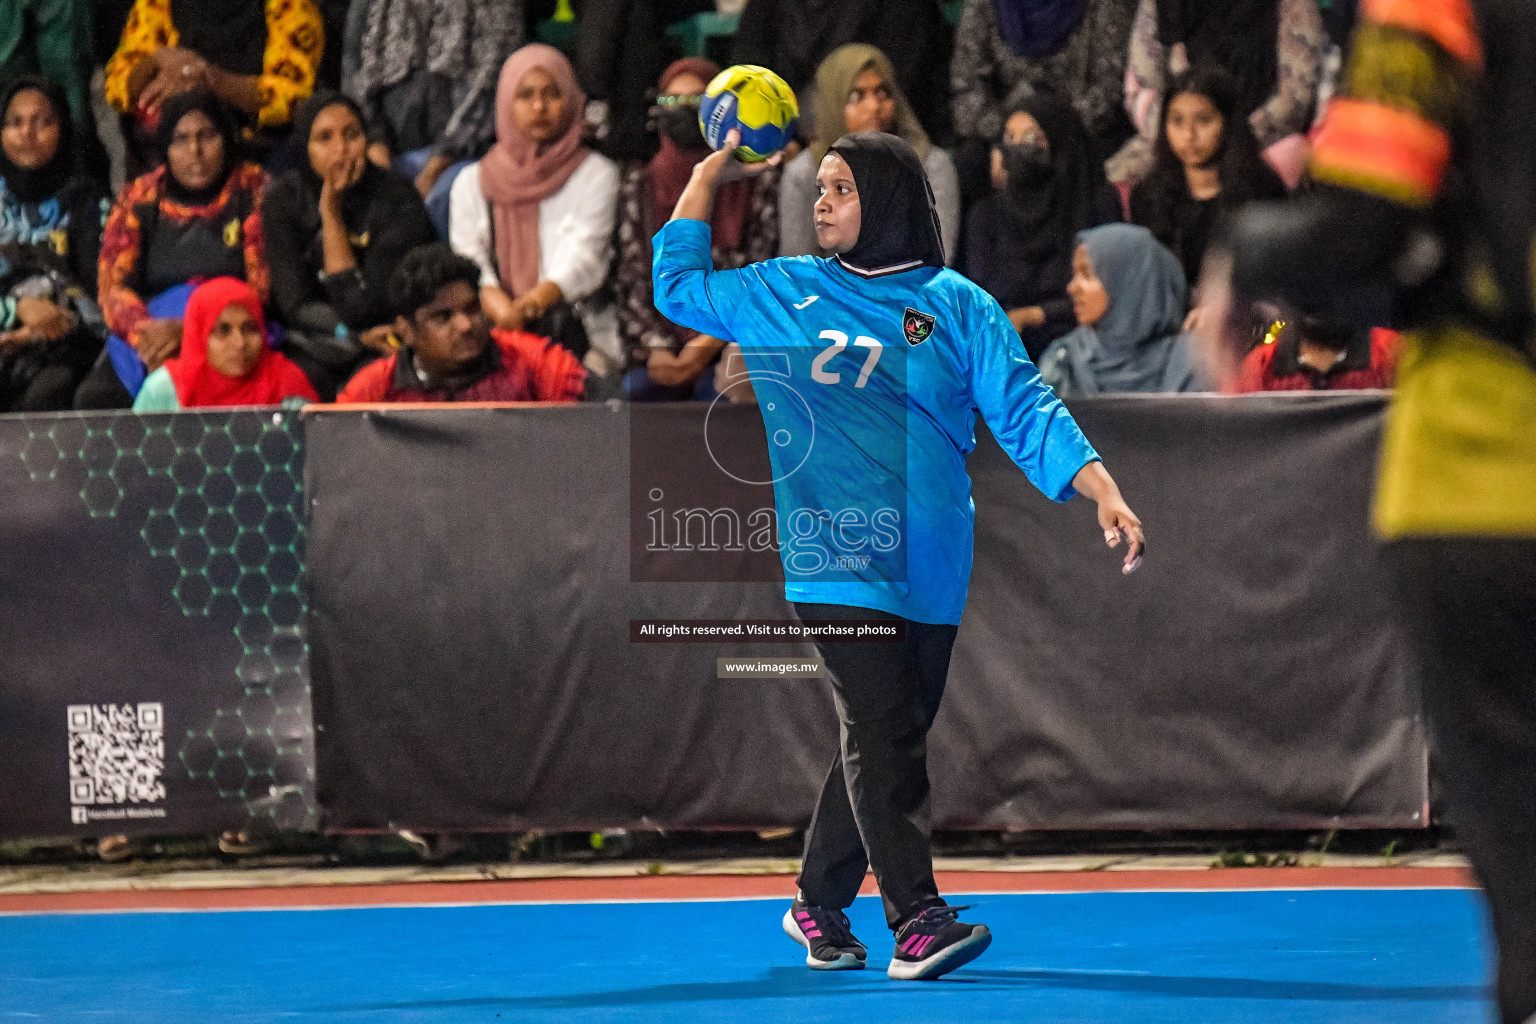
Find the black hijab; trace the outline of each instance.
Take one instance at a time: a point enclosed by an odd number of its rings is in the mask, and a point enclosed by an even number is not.
[[[318,206],[324,182],[311,164],[308,154],[308,143],[315,119],[328,108],[339,104],[354,112],[366,135],[369,125],[359,104],[344,94],[334,90],[322,89],[312,94],[298,109],[293,118],[294,138],[300,149],[297,165],[284,176],[294,181],[295,191],[303,197],[305,207],[299,216],[307,228],[318,231],[320,227]],[[352,230],[361,227],[373,198],[390,173],[376,166],[365,157],[362,176],[341,195],[343,220]]]
[[[175,202],[193,206],[205,205],[215,199],[239,162],[238,137],[226,107],[212,92],[199,88],[175,95],[163,103],[157,134],[157,155],[166,168],[163,180],[165,194]],[[210,185],[200,189],[190,189],[181,184],[169,168],[168,152],[178,124],[185,115],[196,110],[206,115],[224,140],[223,166]]]
[[[1012,171],[999,199],[1008,231],[1003,235],[1004,260],[1011,263],[1033,263],[1060,251],[1072,252],[1076,233],[1101,223],[1101,199],[1107,188],[1102,162],[1095,160],[1092,145],[1079,115],[1070,103],[1047,93],[1036,93],[1011,103],[1006,114],[1027,113],[1038,123],[1048,142],[1049,163],[1035,180],[1023,180]]]
[[[179,37],[179,45],[195,52],[204,59],[227,71],[245,75],[260,75],[263,71],[268,32],[265,0],[169,0],[171,20]]]
[[[0,118],[4,117],[16,95],[25,90],[35,90],[43,94],[53,108],[60,127],[58,146],[52,158],[42,166],[34,169],[23,168],[16,164],[0,148],[0,178],[4,179],[5,189],[24,203],[35,204],[58,195],[75,171],[74,134],[68,103],[62,89],[48,78],[34,75],[23,75],[12,80],[0,90]]]
[[[316,91],[300,105],[293,118],[293,137],[300,149],[296,167],[317,202],[323,182],[311,164],[308,154],[309,139],[315,119],[327,108],[337,105],[346,107],[356,116],[366,135],[368,128],[368,123],[360,105],[351,98],[338,91],[322,88]],[[370,162],[366,162],[367,167],[375,166]]]
[[[944,268],[944,253],[933,193],[922,164],[912,146],[896,136],[880,132],[861,132],[844,135],[828,149],[838,154],[850,167],[860,199],[861,229],[854,247],[836,257],[845,268],[868,278],[927,266]]]

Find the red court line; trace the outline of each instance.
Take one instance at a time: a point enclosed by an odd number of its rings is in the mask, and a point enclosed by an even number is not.
[[[327,885],[209,889],[124,890],[0,895],[0,914],[96,911],[242,909],[499,903],[760,898],[790,898],[794,892],[793,876],[667,875],[653,876]],[[1237,890],[1331,888],[1464,888],[1476,885],[1468,872],[1458,868],[1297,868],[1274,869],[1150,870],[1087,872],[939,872],[936,877],[942,892],[969,893],[1091,892],[1135,890]],[[874,893],[873,879],[865,880],[864,892]]]

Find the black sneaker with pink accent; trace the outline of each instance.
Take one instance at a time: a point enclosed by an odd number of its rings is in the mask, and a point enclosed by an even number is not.
[[[896,933],[896,949],[887,971],[889,978],[900,980],[921,980],[937,978],[975,959],[991,944],[991,933],[985,925],[960,923],[957,919],[959,912],[970,908],[965,906],[938,906],[927,908],[905,923]]]
[[[783,929],[789,937],[807,949],[806,965],[816,970],[855,970],[864,968],[867,956],[866,948],[853,936],[848,919],[842,911],[812,905],[797,897],[783,919]]]

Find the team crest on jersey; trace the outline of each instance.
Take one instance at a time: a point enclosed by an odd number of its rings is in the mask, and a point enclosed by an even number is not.
[[[933,332],[936,322],[935,316],[906,307],[903,318],[903,330],[906,339],[911,346],[917,346],[929,339]]]

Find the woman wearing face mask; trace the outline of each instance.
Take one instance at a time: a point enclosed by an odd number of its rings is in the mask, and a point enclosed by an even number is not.
[[[1001,303],[1032,358],[1076,324],[1066,286],[1071,277],[1071,260],[1078,231],[1119,219],[1119,203],[1092,151],[1080,119],[1070,104],[1047,94],[1031,92],[1010,104],[1002,138],[992,151],[993,173],[1003,186],[975,205],[967,216],[962,271]]]
[[[1131,194],[1131,220],[1150,229],[1154,236],[1177,256],[1188,282],[1198,282],[1205,251],[1218,222],[1248,201],[1285,198],[1287,192],[1282,181],[1260,156],[1254,136],[1237,112],[1239,108],[1230,78],[1221,70],[1206,65],[1172,80],[1158,136],[1152,170]]]
[[[1190,339],[1180,330],[1184,315],[1185,279],[1176,259],[1144,227],[1112,223],[1080,233],[1073,261],[1074,274],[1068,290],[1079,327],[1052,344],[1040,358],[1041,377],[1061,395],[1133,392],[1177,392],[1199,390],[1189,352]]]
[[[134,412],[165,412],[186,409],[279,404],[291,400],[318,401],[316,393],[301,370],[281,354],[268,348],[261,302],[253,289],[244,282],[223,276],[204,283],[192,292],[185,310],[181,354],[168,360],[147,378],[133,405]]]
[[[627,168],[620,187],[618,245],[615,285],[620,329],[631,358],[631,368],[625,379],[625,391],[632,400],[654,401],[714,398],[713,375],[705,373],[725,346],[723,341],[675,325],[655,310],[651,277],[652,237],[668,219],[696,164],[711,153],[698,125],[699,104],[706,85],[720,72],[717,64],[693,57],[676,61],[662,73],[654,116],[660,140],[659,150],[648,163],[637,163]],[[777,241],[776,169],[751,180],[734,182],[720,189],[711,213],[713,255],[717,269],[736,268],[772,257]]]
[[[107,190],[91,176],[78,171],[67,103],[62,89],[46,78],[24,75],[0,89],[0,413],[68,409],[76,385],[98,355],[107,332],[95,301],[93,282]]]
[[[803,620],[879,620],[904,631],[904,640],[881,643],[817,642],[830,673],[842,738],[808,830],[798,894],[782,922],[789,936],[807,948],[807,966],[820,970],[860,969],[868,956],[844,916],[872,865],[897,946],[887,974],[900,980],[938,977],[974,959],[991,941],[986,926],[962,923],[936,890],[931,859],[925,736],[937,713],[969,581],[974,513],[966,467],[979,411],[1002,447],[1048,497],[1065,501],[1080,490],[1098,502],[1098,521],[1111,548],[1128,540],[1126,570],[1134,567],[1143,547],[1142,527],[1070,415],[1040,379],[1001,307],[980,288],[944,266],[938,219],[921,161],[912,147],[893,135],[869,132],[846,135],[830,146],[817,171],[816,236],[831,258],[781,258],[727,272],[713,269],[708,211],[716,187],[762,169],[734,160],[731,144],[698,165],[670,221],[658,235],[654,275],[658,308],[678,324],[740,343],[746,355],[770,444],[777,522],[794,539],[781,547],[786,596]]]
[[[129,408],[146,376],[178,351],[181,341],[181,313],[196,281],[225,275],[246,280],[259,295],[266,296],[268,283],[260,210],[267,179],[261,168],[238,158],[235,133],[218,98],[199,89],[167,99],[158,131],[162,166],[125,186],[107,221],[98,266],[98,297],[112,335],[105,351],[75,395],[75,408]]]
[[[402,179],[368,162],[366,130],[358,105],[341,94],[327,91],[309,98],[295,117],[295,130],[307,143],[306,161],[271,184],[262,204],[273,306],[288,329],[288,355],[304,368],[327,401],[368,358],[393,352],[388,277],[405,253],[436,238],[419,194]]]
[[[454,182],[450,195],[449,241],[454,250],[482,266],[482,304],[496,326],[549,336],[569,348],[606,387],[615,387],[628,360],[620,342],[617,317],[609,297],[602,292],[611,263],[619,181],[618,167],[583,144],[581,116],[586,103],[568,60],[552,47],[534,43],[515,52],[503,66],[497,89],[497,143],[483,159],[465,169]]]
[[[945,254],[953,261],[961,223],[958,179],[953,162],[942,149],[933,146],[900,89],[890,60],[879,50],[867,44],[847,44],[832,52],[821,64],[815,78],[814,143],[785,165],[780,192],[780,256],[826,255],[817,242],[811,211],[816,201],[816,176],[820,163],[832,141],[848,133],[875,131],[899,135],[917,152],[934,193]]]

